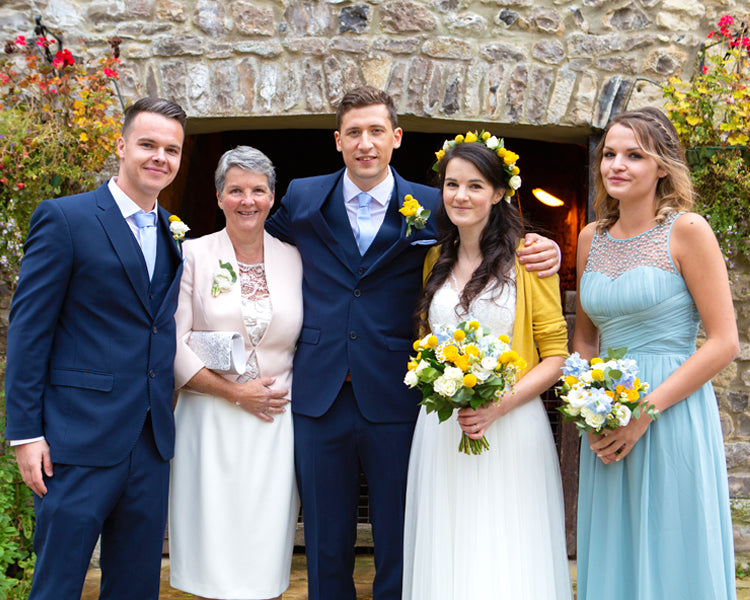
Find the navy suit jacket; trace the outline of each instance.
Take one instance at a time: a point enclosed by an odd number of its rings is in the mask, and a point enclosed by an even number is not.
[[[404,385],[403,380],[414,338],[413,313],[421,287],[422,267],[427,250],[436,243],[435,214],[441,200],[437,189],[406,181],[394,171],[395,187],[383,224],[365,256],[359,254],[343,200],[343,169],[335,174],[292,180],[278,210],[265,226],[271,234],[297,246],[303,260],[303,324],[294,361],[292,408],[295,413],[313,417],[321,416],[331,407],[349,372],[359,409],[368,420],[379,423],[411,422],[417,418],[420,395]],[[406,220],[398,211],[408,193],[433,212],[424,229],[414,230],[408,238]]]
[[[124,459],[135,445],[149,410],[159,453],[166,460],[172,457],[174,438],[172,403],[175,338],[174,313],[176,308],[182,264],[179,248],[169,232],[168,212],[160,208],[157,259],[153,280],[149,280],[140,248],[106,184],[95,191],[42,202],[33,214],[21,266],[19,283],[11,307],[5,384],[7,421],[5,438],[13,440],[46,436],[53,462],[89,466],[110,466]]]

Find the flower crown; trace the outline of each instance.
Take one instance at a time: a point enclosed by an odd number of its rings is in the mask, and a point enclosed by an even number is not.
[[[476,131],[470,131],[463,135],[459,134],[453,140],[445,140],[442,148],[435,153],[437,161],[432,168],[435,172],[439,171],[439,164],[444,157],[447,150],[465,142],[471,142],[480,143],[496,153],[502,162],[505,175],[506,190],[505,199],[508,203],[512,197],[521,186],[520,169],[515,165],[520,156],[504,147],[504,139],[499,139],[488,132],[483,130],[479,135]]]

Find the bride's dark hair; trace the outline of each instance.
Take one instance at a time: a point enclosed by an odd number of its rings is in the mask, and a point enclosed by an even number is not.
[[[524,231],[523,220],[517,208],[503,199],[492,206],[488,221],[483,230],[480,241],[482,261],[462,291],[458,308],[468,311],[470,303],[487,285],[492,279],[496,280],[496,294],[513,280],[507,275],[514,264],[516,248]],[[434,294],[443,285],[457,261],[459,242],[458,228],[450,221],[442,202],[436,216],[440,253],[417,303],[415,314],[415,322],[418,333],[428,331],[428,313]],[[461,158],[472,163],[489,182],[495,190],[506,190],[506,180],[502,162],[494,152],[481,143],[468,142],[459,144],[447,150],[439,165],[439,181],[443,184],[448,163],[455,158]]]

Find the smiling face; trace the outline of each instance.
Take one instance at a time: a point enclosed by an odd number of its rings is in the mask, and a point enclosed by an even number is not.
[[[159,114],[148,112],[142,112],[137,115],[117,143],[117,151],[120,161],[117,184],[129,197],[145,211],[152,210],[158,194],[172,182],[179,170],[184,134],[182,126],[177,120]]]
[[[470,232],[480,235],[489,219],[492,207],[503,198],[505,190],[501,188],[497,189],[487,180],[472,162],[463,158],[456,157],[449,160],[445,168],[445,175],[443,181],[443,200],[446,212],[452,223],[458,228],[461,235]]]
[[[389,118],[388,108],[381,103],[348,110],[342,117],[340,130],[334,132],[337,150],[341,152],[351,180],[363,191],[368,191],[386,178],[393,150],[401,146],[402,130],[398,127],[394,128]]]
[[[225,216],[227,229],[231,238],[238,239],[247,239],[262,233],[265,221],[274,202],[274,194],[269,188],[267,175],[245,170],[236,166],[227,169],[223,190],[217,194],[218,204]]]
[[[637,141],[633,130],[623,125],[615,124],[607,133],[600,166],[600,170],[604,186],[609,195],[620,202],[643,200],[651,203],[655,202],[657,185],[660,178],[666,176],[666,171],[660,168],[656,160],[644,152]]]

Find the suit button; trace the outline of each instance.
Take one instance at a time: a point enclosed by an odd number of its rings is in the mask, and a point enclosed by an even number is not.
[[[359,298],[361,295],[361,291],[357,288],[358,289],[354,289],[353,292],[354,297]]]
[[[149,370],[148,374],[149,378],[155,378],[156,374],[154,370]]]
[[[155,326],[153,326],[152,329],[152,334],[156,335],[158,331],[157,327]]]
[[[359,275],[363,275],[365,271],[366,270],[362,267],[361,267],[357,269],[357,274]]]
[[[355,331],[351,331],[349,334],[349,338],[352,340],[356,340],[357,338],[358,337],[356,332]]]

